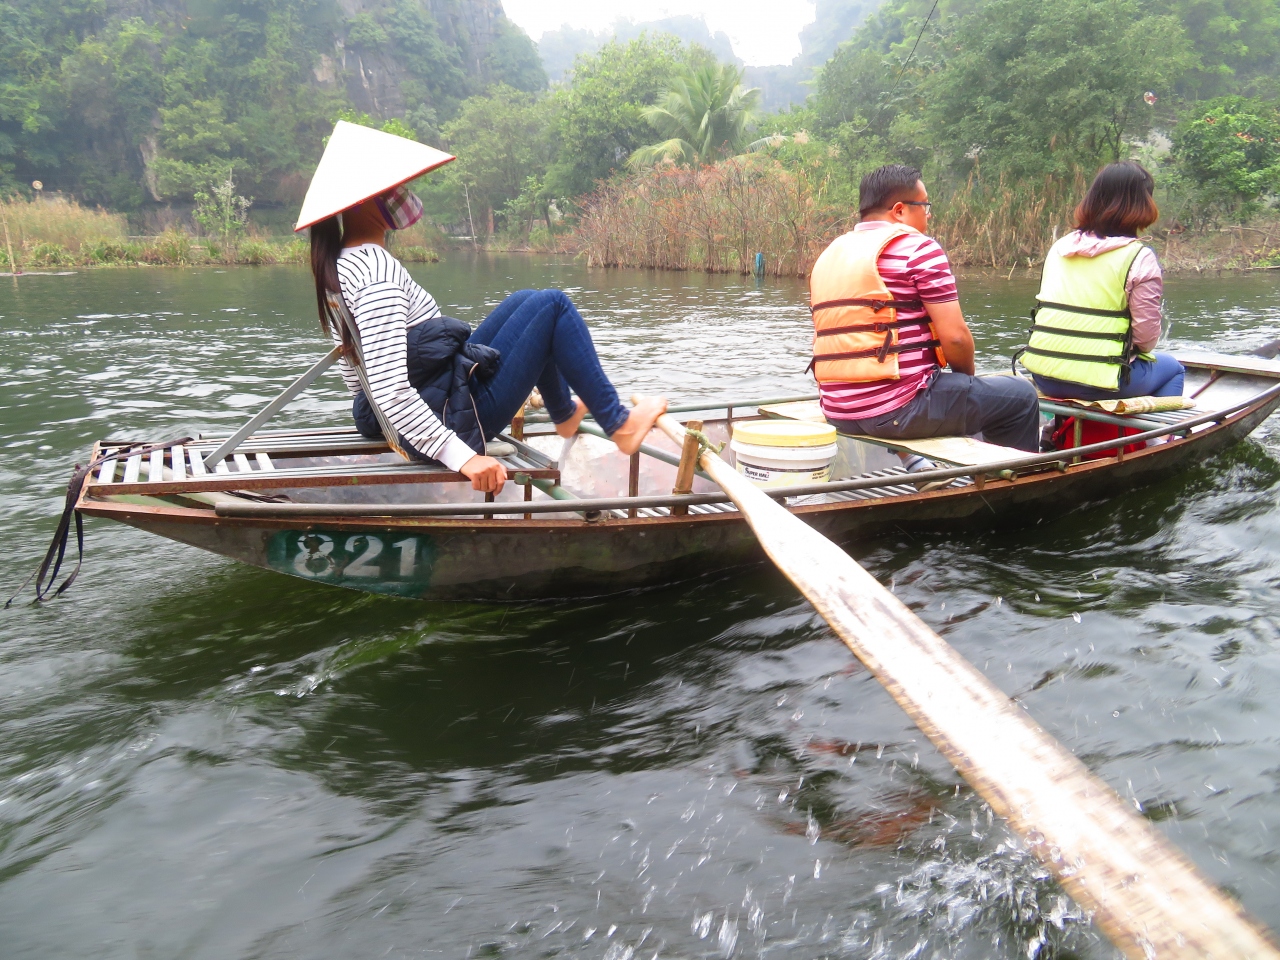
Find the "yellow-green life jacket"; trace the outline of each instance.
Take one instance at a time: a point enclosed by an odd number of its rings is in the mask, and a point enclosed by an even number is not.
[[[1043,377],[1110,390],[1119,389],[1122,371],[1128,370],[1132,345],[1131,322],[1126,284],[1131,267],[1144,245],[1135,239],[1128,244],[1093,257],[1063,256],[1052,249],[1046,258],[1036,307],[1032,312],[1033,327],[1021,361],[1027,370]]]

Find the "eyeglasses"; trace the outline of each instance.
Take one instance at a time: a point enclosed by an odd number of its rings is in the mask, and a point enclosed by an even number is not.
[[[923,207],[926,216],[931,216],[931,202],[927,201],[899,201],[906,205],[919,206]]]

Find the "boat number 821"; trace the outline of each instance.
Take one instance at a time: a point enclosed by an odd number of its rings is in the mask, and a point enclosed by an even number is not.
[[[313,578],[413,579],[418,566],[420,545],[417,536],[394,539],[365,534],[335,535],[308,533],[296,536],[293,564],[298,575]]]

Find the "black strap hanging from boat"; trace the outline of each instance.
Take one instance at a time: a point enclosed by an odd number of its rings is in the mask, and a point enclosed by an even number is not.
[[[41,564],[8,600],[5,605],[6,610],[31,582],[35,579],[35,603],[43,602],[51,595],[57,597],[66,591],[74,582],[82,566],[84,541],[82,516],[76,509],[84,484],[95,469],[107,461],[147,455],[154,451],[191,442],[192,437],[183,437],[156,444],[142,446],[138,443],[126,444],[101,455],[84,466],[77,464],[69,481],[63,512],[51,543]],[[75,523],[77,540],[77,560],[75,569],[54,589],[64,559],[73,515]]]

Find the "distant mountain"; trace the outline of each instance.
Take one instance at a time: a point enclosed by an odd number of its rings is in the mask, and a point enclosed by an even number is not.
[[[790,64],[745,67],[745,80],[749,85],[761,87],[763,108],[772,111],[803,104],[810,91],[808,83],[815,69],[830,59],[839,44],[852,38],[857,30],[885,0],[816,0],[816,19],[800,31],[801,52]],[[566,25],[557,30],[545,32],[536,45],[544,68],[552,83],[567,79],[577,55],[593,53],[611,39],[628,40],[642,33],[671,33],[687,43],[697,43],[709,49],[723,62],[742,64],[723,30],[712,33],[703,17],[678,16],[643,22],[619,20],[611,30],[595,32]]]
[[[882,4],[884,0],[816,0],[816,19],[802,29],[800,35],[802,51],[792,62],[793,66],[819,67],[831,58],[839,44],[852,38],[858,29]]]
[[[553,82],[566,80],[578,55],[594,53],[612,39],[626,42],[644,33],[651,35],[665,33],[674,35],[685,43],[695,43],[710,50],[720,61],[737,64],[742,62],[734,53],[730,39],[723,31],[712,32],[703,17],[683,15],[650,21],[638,22],[620,18],[611,30],[595,32],[571,27],[566,24],[557,30],[545,32],[537,43],[537,49],[548,78]]]
[[[816,19],[800,31],[801,52],[789,65],[748,67],[746,71],[747,82],[762,89],[761,107],[770,111],[782,110],[792,105],[801,106],[808,97],[814,72],[831,58],[839,44],[851,39],[857,31],[885,0],[816,0]]]

